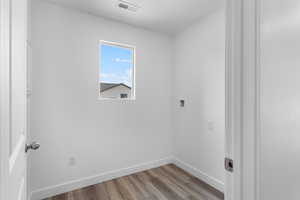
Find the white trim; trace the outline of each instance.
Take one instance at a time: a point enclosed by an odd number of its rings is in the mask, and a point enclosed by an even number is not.
[[[137,48],[135,46],[123,43],[111,41],[103,40],[99,40],[99,43],[104,44],[111,46],[117,46],[123,48],[129,49],[133,49]]]
[[[72,181],[40,189],[32,192],[30,200],[38,200],[48,198],[60,194],[75,190],[81,188],[96,184],[102,183],[102,182],[110,180],[124,176],[136,173],[161,166],[172,163],[178,167],[188,172],[194,176],[198,178],[209,185],[224,193],[225,187],[223,182],[205,173],[193,166],[177,158],[171,156],[166,158],[158,160],[137,165],[130,167],[112,171],[93,176],[87,177]]]
[[[184,170],[188,172],[199,179],[203,181],[209,185],[222,192],[224,192],[225,187],[224,182],[221,181],[205,173],[191,165],[177,158],[175,158],[173,162],[175,165]]]
[[[234,159],[234,172],[231,174],[226,173],[226,192],[225,196],[226,200],[259,200],[260,158],[260,92],[260,0],[227,0],[227,32],[226,53],[227,55],[226,68],[226,155]]]
[[[22,133],[20,137],[19,138],[18,142],[9,159],[9,173],[11,173],[15,165],[15,163],[20,153],[24,153],[23,152],[25,149],[25,141],[26,139],[24,134]]]
[[[99,76],[101,72],[101,57],[102,53],[100,49],[100,52],[98,62],[98,72],[97,77],[98,75],[97,88],[98,88],[97,92],[98,96],[98,100],[103,100],[122,101],[135,101],[136,99],[136,48],[135,46],[122,43],[115,42],[102,40],[99,40],[98,46],[99,44],[102,45],[104,45],[103,44],[111,46],[115,46],[126,49],[129,49],[133,51],[133,62],[132,79],[131,94],[130,98],[123,99],[121,98],[105,98],[101,97],[100,92],[101,91],[100,84],[100,76]]]
[[[128,175],[146,170],[164,165],[172,163],[173,159],[173,157],[168,157],[163,159],[162,159],[137,165],[122,169],[112,171],[101,174],[80,179],[48,187],[37,190],[32,192],[31,195],[31,200],[38,200],[50,197],[59,194],[71,191],[76,189],[81,188],[92,185],[101,183],[102,182],[114,179],[120,177]]]
[[[255,193],[255,200],[260,200],[261,198],[261,183],[260,179],[261,173],[261,32],[261,22],[262,24],[261,18],[261,14],[262,10],[261,9],[262,5],[261,4],[262,2],[258,0],[255,0],[255,41],[256,44],[255,49],[255,102],[255,148],[254,146],[255,154],[255,158],[256,166],[255,164],[256,169],[255,174],[255,186],[256,184]]]
[[[11,101],[10,96],[10,80],[10,71],[11,65],[10,61],[11,41],[11,10],[12,5],[10,0],[0,0],[0,125],[0,191],[0,199],[3,200],[12,199],[11,195],[17,195],[15,194],[11,194],[11,178],[18,174],[18,172],[14,172],[12,171],[18,156],[20,156],[25,147],[26,134],[26,130],[24,128],[24,134],[20,137],[14,152],[10,155],[11,144],[10,137],[10,119],[11,121],[10,105]],[[26,196],[26,172],[25,176],[20,183],[20,189],[24,193],[19,193],[19,198]],[[24,18],[23,25],[26,26],[27,18]],[[27,0],[26,0],[22,3],[27,3]],[[26,12],[28,10],[23,10]]]
[[[242,171],[243,183],[242,189],[243,193],[242,200],[258,200],[260,195],[259,193],[260,179],[259,175],[260,167],[260,143],[259,139],[260,125],[260,33],[260,0],[244,0],[243,9],[243,24],[242,28],[243,32],[243,38],[242,42],[243,52],[242,75],[241,73],[242,81],[242,106],[243,104],[242,122],[243,128],[241,133],[242,135],[242,158],[243,156],[242,165]]]
[[[226,172],[225,175],[225,200],[242,200],[242,177],[241,173],[242,149],[242,141],[241,129],[242,123],[242,111],[241,107],[242,101],[241,89],[242,85],[241,69],[242,57],[242,13],[243,15],[242,6],[243,0],[227,0],[226,9],[226,90],[225,94],[226,101],[225,108],[226,112],[225,121],[225,156],[234,160],[234,173]]]
[[[18,195],[18,199],[16,200],[22,200],[22,199],[24,196],[24,192],[26,188],[25,187],[25,178],[23,178],[20,184]]]
[[[6,0],[0,0],[0,199],[3,200],[9,199],[9,190],[8,186],[9,168],[8,170],[9,164],[9,113],[9,72],[10,68],[9,59],[9,50],[10,48],[9,44],[10,38],[10,33],[9,29],[10,25],[10,1]]]

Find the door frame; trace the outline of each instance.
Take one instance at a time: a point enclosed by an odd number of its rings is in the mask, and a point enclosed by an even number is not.
[[[226,200],[260,200],[260,105],[260,22],[260,0],[226,0],[226,89],[226,156],[234,159],[234,173],[226,172],[225,196]],[[7,195],[5,188],[5,181],[7,181],[8,167],[7,163],[9,154],[8,150],[9,108],[9,58],[7,53],[9,50],[9,0],[0,0],[0,85],[0,169],[0,200],[6,199]]]
[[[9,80],[10,73],[9,66],[9,48],[10,44],[9,40],[10,36],[9,30],[10,24],[10,4],[8,0],[0,0],[0,199],[3,200],[8,198],[8,188],[4,188],[7,183],[9,171],[9,122],[9,98],[9,91],[10,87]]]
[[[227,0],[226,17],[226,122],[225,151],[226,157],[234,159],[234,173],[226,172],[225,188],[225,200],[260,200],[260,33],[261,22],[260,17],[261,12],[260,9],[261,5],[259,0]]]
[[[12,152],[10,152],[10,143],[11,121],[11,43],[12,39],[11,35],[12,17],[12,4],[11,0],[0,0],[0,200],[5,200],[10,199],[10,194],[12,193],[9,179],[13,170],[15,169],[15,163],[18,158],[18,152],[25,152],[26,134],[26,123],[24,129],[25,133],[23,137],[21,136],[16,146]],[[25,188],[23,194],[27,200],[27,170],[25,167],[25,172],[24,179],[21,183],[20,188]],[[25,154],[25,166],[27,166],[27,157]],[[25,18],[25,28],[27,25],[27,18]],[[25,37],[27,37],[27,30],[25,30]],[[27,65],[27,62],[25,58],[25,65]],[[25,0],[27,5],[28,0]],[[25,8],[27,13],[27,6],[26,8]]]

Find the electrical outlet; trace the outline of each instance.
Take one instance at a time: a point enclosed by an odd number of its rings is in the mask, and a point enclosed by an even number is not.
[[[185,100],[180,100],[180,107],[184,107],[185,105]]]
[[[213,131],[215,127],[213,126],[215,126],[214,122],[210,121],[209,123],[208,121],[208,130]]]
[[[70,157],[68,162],[69,166],[75,166],[76,164],[76,159],[74,157]]]

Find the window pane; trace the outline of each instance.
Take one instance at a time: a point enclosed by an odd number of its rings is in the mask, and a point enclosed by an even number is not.
[[[100,62],[100,72],[99,77],[100,83],[100,97],[105,98],[121,99],[125,99],[132,98],[134,95],[133,83],[134,57],[134,49],[125,47],[102,43],[99,48],[101,61]]]

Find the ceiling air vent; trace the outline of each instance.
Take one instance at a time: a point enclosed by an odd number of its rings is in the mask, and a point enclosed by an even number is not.
[[[119,0],[118,8],[119,6],[119,8],[134,12],[136,12],[140,7],[137,5],[127,1],[121,0]]]

